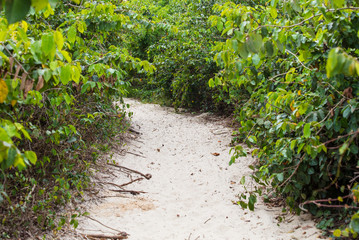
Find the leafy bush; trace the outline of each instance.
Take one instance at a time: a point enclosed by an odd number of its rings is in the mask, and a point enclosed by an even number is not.
[[[208,16],[212,13],[212,7],[215,1],[169,1],[165,3],[162,1],[154,1],[146,2],[140,1],[145,6],[143,12],[145,12],[138,24],[134,35],[130,35],[132,45],[129,48],[132,52],[137,53],[139,57],[143,57],[146,53],[146,59],[153,63],[157,70],[155,74],[147,78],[141,75],[134,75],[132,82],[132,95],[160,100],[164,103],[172,105],[176,108],[183,107],[200,110],[199,109],[229,112],[232,106],[229,102],[224,101],[228,98],[223,98],[224,94],[220,94],[221,90],[216,89],[212,89],[205,83],[219,70],[212,58],[214,55],[211,49],[214,43],[214,39],[218,37],[218,32],[209,28],[207,21]],[[138,2],[132,0],[129,4],[129,8],[137,8]]]
[[[0,15],[0,158],[0,198],[1,238],[24,238],[27,231],[32,231],[59,228],[68,221],[76,227],[77,223],[75,218],[78,214],[75,209],[71,218],[67,219],[58,212],[59,208],[68,202],[81,195],[89,180],[88,168],[95,159],[100,148],[106,149],[105,143],[126,129],[126,107],[116,106],[112,103],[120,99],[126,94],[129,83],[124,81],[126,74],[131,71],[153,72],[154,68],[149,62],[132,57],[125,48],[121,47],[121,32],[129,31],[130,18],[122,13],[122,8],[115,5],[116,1],[103,1],[93,2],[65,1],[57,2],[44,0],[38,1],[18,1],[2,1],[5,5],[5,15]]]
[[[298,213],[302,210],[309,211],[319,217],[327,215],[321,208],[334,209],[342,209],[342,214],[352,214],[358,207],[357,175],[358,161],[358,100],[357,65],[354,57],[358,56],[358,16],[356,3],[349,1],[275,1],[254,5],[228,2],[214,7],[219,14],[210,17],[210,23],[230,39],[217,43],[215,60],[222,70],[208,82],[211,87],[218,87],[237,93],[230,96],[232,102],[247,95],[247,101],[237,108],[236,113],[240,126],[237,139],[255,148],[252,154],[258,156],[259,160],[253,179],[270,187],[275,191],[267,197],[283,196],[287,204]],[[342,232],[346,235],[358,233],[356,213],[348,230]],[[231,164],[239,156],[246,154],[242,147],[237,146]],[[334,221],[326,221],[323,227],[333,227]],[[245,198],[238,202],[246,207]]]

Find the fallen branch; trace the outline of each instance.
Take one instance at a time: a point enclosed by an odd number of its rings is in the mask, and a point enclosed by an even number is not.
[[[122,193],[129,193],[133,195],[138,195],[142,193],[146,193],[148,192],[141,191],[127,190],[110,190],[110,191]]]
[[[134,133],[140,135],[141,133],[131,128],[129,128],[129,131]]]
[[[128,237],[127,233],[124,233],[127,235],[115,235],[109,236],[111,235],[94,234],[80,234],[84,237],[90,239],[127,239]]]
[[[84,216],[87,218],[98,223],[103,226],[114,231],[118,232],[118,235],[125,236],[126,236],[126,239],[128,234],[125,232],[120,231],[116,229],[110,227],[95,219],[89,216]],[[123,239],[122,237],[121,239]]]
[[[308,212],[308,210],[304,208],[305,205],[310,204],[314,204],[318,207],[336,208],[355,209],[359,209],[359,207],[354,206],[350,206],[346,204],[343,205],[339,204],[324,204],[321,202],[330,203],[335,201],[339,201],[340,202],[347,198],[352,198],[352,196],[350,193],[349,195],[342,197],[341,196],[341,200],[337,199],[331,199],[333,198],[325,199],[313,200],[309,200],[304,202],[299,205],[299,208],[305,212]]]
[[[110,163],[106,163],[109,165],[122,169],[138,174],[142,176],[148,180],[152,178],[152,175],[150,174],[144,174],[138,171],[131,169],[130,169],[126,167],[121,166]]]
[[[136,179],[131,181],[127,183],[119,185],[120,187],[121,188],[128,185],[133,183],[137,181],[143,180],[143,178],[138,178]]]
[[[125,152],[129,154],[130,154],[144,158],[147,158],[145,156],[138,154],[130,152]]]
[[[108,182],[104,182],[100,181],[95,183],[106,184],[118,187],[122,189],[122,185],[119,185],[114,183]]]

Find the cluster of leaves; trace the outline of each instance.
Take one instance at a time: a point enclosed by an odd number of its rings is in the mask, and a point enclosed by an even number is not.
[[[178,107],[219,111],[229,110],[231,105],[229,102],[226,103],[221,89],[211,89],[207,84],[208,79],[214,77],[214,75],[219,69],[213,59],[214,54],[211,50],[214,44],[216,38],[221,38],[216,29],[211,29],[207,20],[212,13],[212,7],[216,1],[172,1],[129,1],[127,5],[129,9],[136,13],[137,22],[134,32],[128,37],[131,43],[128,47],[129,51],[136,56],[146,59],[154,64],[157,70],[155,74],[147,78],[140,74],[133,77],[131,94],[139,97],[159,100],[166,104]],[[140,10],[137,6],[141,6]]]
[[[230,101],[235,103],[244,96],[248,99],[236,109],[236,118],[240,124],[237,134],[237,140],[255,148],[252,154],[259,158],[253,178],[259,183],[273,189],[268,197],[283,197],[288,205],[298,213],[303,209],[323,219],[319,225],[324,228],[334,226],[334,214],[340,213],[343,217],[342,221],[337,221],[344,230],[335,230],[334,236],[358,236],[359,231],[358,204],[359,190],[357,170],[359,166],[358,151],[359,118],[358,105],[359,85],[357,80],[359,65],[357,59],[359,53],[358,38],[359,9],[356,1],[338,1],[316,0],[285,1],[271,0],[273,1],[243,2],[238,4],[230,2],[213,6],[217,14],[209,18],[211,25],[228,37],[226,41],[217,42],[215,59],[221,70],[209,82],[209,86],[222,89],[230,93]],[[247,196],[243,195],[239,202],[243,206],[252,208],[255,201],[254,192],[247,203]],[[247,154],[241,146],[236,146],[231,164],[239,157]],[[259,188],[256,193],[262,193]]]
[[[64,217],[58,220],[58,209],[69,201],[75,201],[76,194],[80,196],[89,179],[87,170],[100,148],[107,149],[103,142],[126,130],[126,108],[112,104],[126,94],[129,83],[124,81],[126,74],[132,71],[151,72],[155,69],[150,63],[131,56],[127,50],[121,46],[123,41],[121,33],[130,31],[131,21],[120,6],[115,5],[117,1],[106,0],[81,2],[77,0],[70,1],[26,0],[5,0],[1,2],[4,9],[0,16],[0,204],[1,238],[25,237],[25,232],[36,229],[61,228],[62,224],[70,223],[76,226],[76,213],[71,216],[69,220]]]

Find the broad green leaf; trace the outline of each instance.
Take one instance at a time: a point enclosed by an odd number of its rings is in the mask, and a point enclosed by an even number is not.
[[[36,164],[37,158],[37,154],[36,156],[35,152],[31,151],[25,151],[25,155],[26,157],[32,164]]]
[[[77,30],[76,29],[75,25],[73,25],[69,28],[68,33],[68,40],[70,43],[74,43],[76,39]]]
[[[247,58],[249,54],[247,49],[247,45],[248,44],[244,43],[240,45],[239,48],[239,53],[241,57],[241,58],[245,59]]]
[[[345,3],[345,0],[333,0],[334,6],[336,8],[340,8],[344,7]]]
[[[277,17],[277,9],[274,7],[270,7],[269,10],[270,14],[272,17],[272,18],[276,19]]]
[[[82,69],[77,67],[77,66],[71,66],[72,75],[72,79],[75,83],[79,84],[81,75],[80,69]]]
[[[54,36],[52,33],[49,33],[42,35],[41,40],[41,48],[44,54],[44,55],[49,57],[50,61],[53,59],[56,52],[56,47],[55,43]]]
[[[213,88],[215,85],[213,79],[211,78],[208,82],[209,87]]]
[[[332,49],[329,54],[328,57],[327,63],[326,65],[326,69],[328,78],[332,77],[334,75],[333,73],[337,65],[337,49]]]
[[[62,84],[65,85],[71,80],[71,67],[70,65],[66,65],[62,67],[61,66],[60,73],[60,79]]]
[[[305,138],[309,138],[311,134],[311,130],[310,127],[311,127],[310,123],[306,123],[303,129],[303,135]]]
[[[278,181],[282,182],[284,179],[284,173],[280,173],[276,175],[276,176],[278,180]]]
[[[274,53],[274,51],[273,44],[269,41],[267,41],[264,46],[266,51],[267,57],[272,57]]]
[[[34,7],[35,11],[39,11],[47,7],[49,3],[49,1],[47,0],[31,0],[31,5]]]
[[[85,30],[85,26],[87,25],[83,22],[78,22],[77,25],[77,30],[81,33],[83,33]]]
[[[254,54],[252,57],[252,61],[255,67],[256,65],[256,67],[260,64],[260,60],[261,60],[258,54]]]
[[[64,39],[62,33],[59,31],[55,31],[54,34],[54,39],[57,46],[58,50],[61,50],[63,47],[64,43]]]
[[[70,55],[67,51],[61,51],[61,53],[68,63],[71,63],[72,61],[72,59]]]
[[[11,24],[21,20],[25,18],[25,17],[29,11],[31,6],[31,0],[6,0],[5,3],[5,15],[7,19],[9,24]]]
[[[353,215],[351,219],[350,226],[355,232],[359,233],[359,213],[357,213]]]
[[[248,50],[254,53],[258,53],[259,52],[261,47],[262,47],[262,36],[259,34],[258,34],[255,33],[250,35],[248,40],[247,42]]]

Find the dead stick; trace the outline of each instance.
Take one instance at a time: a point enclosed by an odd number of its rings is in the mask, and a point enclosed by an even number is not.
[[[135,170],[131,169],[130,169],[126,167],[121,166],[110,163],[106,163],[109,165],[122,169],[138,174],[144,177],[148,180],[152,178],[152,175],[150,174],[144,174]]]
[[[117,232],[122,235],[126,235],[127,237],[127,233],[119,231],[119,230],[112,228],[93,218],[89,216],[84,216],[87,218],[94,221],[107,228]]]
[[[127,190],[111,190],[109,191],[124,193],[129,193],[133,195],[137,195],[142,193],[146,193],[148,192],[141,191]]]
[[[108,182],[104,182],[100,181],[95,183],[106,184],[118,187],[122,189],[122,185],[119,185],[114,183]]]
[[[127,183],[119,185],[121,187],[123,187],[133,183],[137,181],[143,180],[143,178],[138,178],[136,179],[131,181]]]
[[[91,239],[98,239],[96,238],[101,239],[127,239],[127,233],[125,236],[119,235],[110,236],[110,235],[93,234],[81,234],[83,237]]]
[[[129,128],[129,131],[137,134],[140,135],[141,133],[131,128]]]
[[[129,154],[130,154],[144,158],[146,158],[146,157],[139,154],[134,153],[130,152],[125,152]]]

